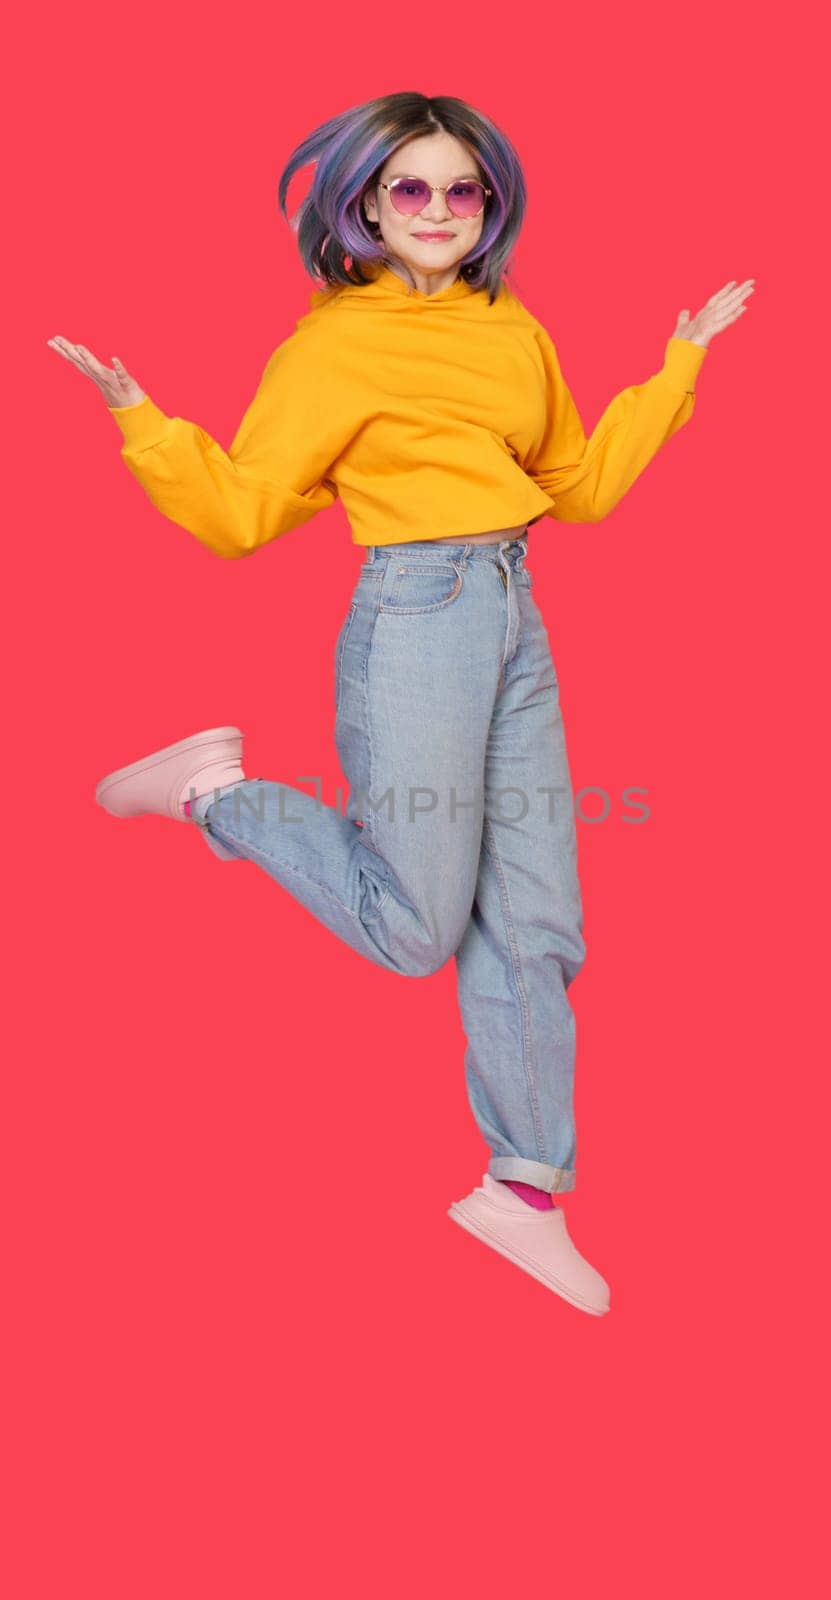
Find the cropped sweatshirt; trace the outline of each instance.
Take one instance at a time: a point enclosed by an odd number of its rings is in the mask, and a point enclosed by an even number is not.
[[[109,408],[123,436],[122,458],[158,510],[221,557],[242,557],[298,527],[341,498],[356,545],[458,538],[538,521],[543,515],[567,522],[597,522],[611,512],[659,449],[693,415],[695,381],[707,349],[677,336],[668,339],[663,367],[645,381],[622,391],[607,406],[588,440],[547,331],[503,282],[494,301],[461,279],[431,296],[413,289],[389,267],[375,265],[369,284],[315,289],[292,334],[274,350],[227,452],[196,423],[164,413],[148,395],[137,405]]]

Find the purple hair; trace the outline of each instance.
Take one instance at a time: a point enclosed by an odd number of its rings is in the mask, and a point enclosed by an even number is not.
[[[526,186],[519,159],[511,142],[487,117],[456,97],[404,92],[382,96],[347,110],[320,124],[294,149],[278,181],[278,204],[288,221],[286,198],[292,176],[309,162],[316,162],[312,187],[289,225],[297,235],[300,253],[307,273],[327,285],[370,282],[359,264],[385,261],[386,257],[378,227],[367,219],[361,201],[366,190],[372,188],[383,165],[398,146],[409,139],[444,131],[468,145],[492,194],[486,198],[482,232],[475,246],[460,263],[460,274],[474,289],[486,288],[493,304],[521,229],[526,207]]]

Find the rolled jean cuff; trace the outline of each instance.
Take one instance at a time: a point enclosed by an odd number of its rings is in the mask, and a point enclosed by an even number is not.
[[[527,1183],[548,1192],[565,1192],[575,1189],[576,1173],[574,1169],[566,1169],[523,1158],[499,1156],[490,1158],[487,1170],[495,1180],[512,1180]]]

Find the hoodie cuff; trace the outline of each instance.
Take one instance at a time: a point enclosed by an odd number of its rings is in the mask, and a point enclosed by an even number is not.
[[[128,446],[136,448],[145,448],[159,442],[167,433],[169,426],[169,419],[152,400],[149,396],[145,395],[144,399],[135,405],[122,407],[108,407]]]
[[[673,336],[667,341],[664,364],[661,374],[686,392],[694,392],[696,378],[708,351],[707,347],[696,344],[689,340]]]

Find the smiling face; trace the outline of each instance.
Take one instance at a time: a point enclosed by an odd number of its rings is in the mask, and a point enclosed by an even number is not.
[[[443,188],[461,179],[487,180],[471,150],[452,135],[441,131],[434,134],[413,138],[398,146],[378,174],[378,187],[366,192],[363,203],[367,218],[379,225],[381,238],[392,269],[423,294],[432,294],[452,284],[458,275],[458,264],[481,237],[485,213],[484,206],[477,217],[459,218],[450,211]],[[388,191],[379,185],[399,177],[422,178],[430,185],[442,186],[442,192],[434,190],[428,204],[417,215],[404,215],[395,210]],[[418,236],[438,232],[447,236],[438,240]]]

